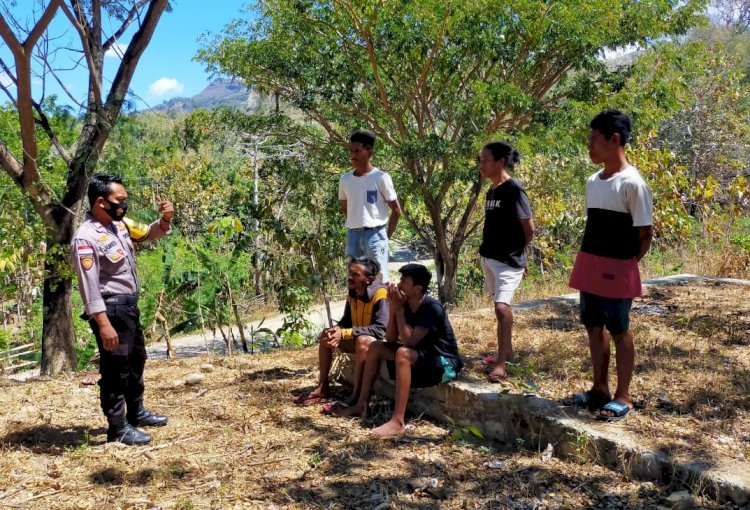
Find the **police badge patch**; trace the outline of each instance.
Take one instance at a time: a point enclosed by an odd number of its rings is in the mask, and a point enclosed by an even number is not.
[[[80,264],[83,269],[87,271],[93,267],[94,263],[94,257],[93,259],[94,251],[93,246],[89,245],[78,246],[78,253]]]

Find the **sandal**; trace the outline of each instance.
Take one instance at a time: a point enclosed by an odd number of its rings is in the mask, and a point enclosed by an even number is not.
[[[612,400],[603,406],[596,418],[597,420],[609,422],[616,422],[624,420],[632,409],[628,404],[627,404]],[[615,414],[613,416],[603,415],[600,413],[603,411],[608,411]]]
[[[297,405],[305,406],[314,405],[325,401],[326,397],[319,395],[311,393],[303,393],[305,394],[298,395],[292,398],[293,403]]]
[[[592,412],[596,410],[609,401],[610,397],[602,393],[591,390],[581,393],[577,393],[563,400],[563,405],[588,408]]]
[[[344,403],[339,401],[324,403],[321,407],[321,412],[326,415],[332,416],[336,410],[344,408],[349,407],[348,405]]]

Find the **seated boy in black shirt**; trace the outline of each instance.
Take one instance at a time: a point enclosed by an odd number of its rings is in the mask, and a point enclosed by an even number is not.
[[[458,351],[455,335],[442,305],[435,299],[425,294],[430,282],[431,274],[425,266],[417,264],[407,264],[400,269],[401,277],[399,285],[389,285],[388,295],[390,315],[386,332],[386,342],[378,341],[371,344],[365,364],[359,401],[353,406],[336,410],[334,414],[338,416],[366,416],[371,389],[379,370],[381,360],[386,359],[390,377],[395,380],[395,408],[391,419],[386,423],[372,430],[372,436],[383,438],[397,436],[403,433],[405,412],[411,387],[427,387],[455,379],[463,366]]]

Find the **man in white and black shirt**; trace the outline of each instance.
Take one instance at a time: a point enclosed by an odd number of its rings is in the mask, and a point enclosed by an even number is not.
[[[605,110],[591,121],[588,149],[591,162],[604,166],[588,178],[586,185],[586,223],[583,240],[574,265],[569,284],[580,292],[580,316],[588,334],[593,373],[593,383],[590,390],[572,395],[566,403],[600,411],[597,418],[608,421],[623,420],[633,407],[630,389],[634,366],[635,350],[629,315],[633,299],[642,294],[639,263],[650,248],[653,233],[652,224],[653,199],[651,190],[638,171],[627,159],[625,149],[631,135],[632,123],[627,115],[617,110]],[[610,394],[608,375],[610,360],[610,343],[613,338],[616,349],[617,386],[614,395]]]

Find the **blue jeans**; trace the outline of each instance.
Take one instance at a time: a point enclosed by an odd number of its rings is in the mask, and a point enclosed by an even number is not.
[[[347,230],[346,251],[346,257],[371,257],[377,262],[380,268],[381,281],[386,284],[389,280],[388,264],[389,254],[389,247],[386,229],[386,225],[380,227],[357,229],[351,229]]]

